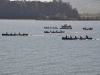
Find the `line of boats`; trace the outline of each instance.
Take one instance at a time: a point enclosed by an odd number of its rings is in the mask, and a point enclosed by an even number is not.
[[[44,33],[64,33],[66,32],[61,30],[59,31],[56,30],[54,31],[55,30],[51,31],[52,30],[49,31],[45,30],[47,31],[44,31]],[[64,25],[60,27],[62,28],[58,28],[61,29],[72,29],[72,26],[71,25],[64,24]],[[57,27],[44,27],[44,29],[58,29]]]
[[[18,34],[14,33],[9,33],[5,32],[7,33],[2,33],[2,36],[28,36],[28,34],[24,33],[23,34],[19,33]]]
[[[62,40],[92,40],[92,38],[87,36],[86,34],[86,37],[81,37],[83,36],[77,37],[76,36],[74,37],[70,36],[70,37],[66,35],[66,37],[62,37]],[[72,29],[72,26],[71,25],[64,24],[64,25],[60,27],[62,28],[58,28],[61,29]],[[54,31],[44,31],[44,33],[64,33],[66,32],[61,30],[59,31],[55,30],[57,31],[52,30]],[[57,27],[44,27],[44,29],[58,29]],[[92,30],[94,28],[89,27],[91,28],[88,28],[84,27],[83,30]]]
[[[72,26],[70,25],[65,24],[59,28],[57,27],[44,27],[44,29],[72,29]],[[91,28],[88,28],[84,27],[83,30],[93,30],[93,28],[89,27]]]
[[[65,24],[59,28],[57,27],[44,27],[44,29],[72,29],[72,26],[70,25]]]
[[[62,37],[62,40],[92,40],[92,38],[87,36],[86,34],[86,37],[81,37],[83,36],[78,37],[74,36],[76,37],[68,36],[66,34],[66,37]],[[2,33],[2,36],[28,36],[28,34],[24,33],[23,34],[17,33],[19,34],[13,33],[15,34],[9,33],[11,34],[6,33]],[[58,32],[53,32],[56,33]],[[59,33],[61,33],[60,31]]]
[[[76,37],[68,36],[66,34],[66,37],[62,37],[62,40],[92,40],[92,38],[87,36],[86,34],[86,37],[81,37],[83,36],[78,37],[74,36]],[[2,33],[2,36],[28,36],[30,34],[22,33],[11,33],[5,32],[7,33]],[[52,30],[48,31],[47,30],[43,32],[46,33],[65,33],[65,31],[59,30],[60,31],[56,30],[54,30],[50,31]],[[72,29],[72,26],[71,25],[64,24],[64,25],[60,27],[62,28],[58,28],[61,29]],[[44,27],[44,29],[58,29],[57,27]],[[88,28],[84,27],[83,30],[92,30],[94,28],[89,27],[91,28]]]

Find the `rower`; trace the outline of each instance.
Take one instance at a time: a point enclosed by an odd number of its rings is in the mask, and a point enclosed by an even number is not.
[[[88,38],[88,36],[86,34],[86,38]]]
[[[77,37],[75,35],[75,39],[77,39]]]
[[[72,39],[72,36],[69,37]]]
[[[16,35],[16,32],[13,34]]]
[[[68,37],[66,34],[66,39]]]
[[[80,39],[82,39],[82,36],[80,36]]]
[[[9,34],[12,35],[12,34],[13,33]]]

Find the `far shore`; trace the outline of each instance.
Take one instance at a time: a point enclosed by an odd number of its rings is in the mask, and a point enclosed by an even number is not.
[[[0,19],[1,20],[35,20],[40,21],[38,20],[43,21],[41,20],[46,21],[100,21],[100,19],[98,20],[70,20],[72,19],[68,20],[54,20],[48,19],[50,20],[44,19],[25,19],[21,18],[23,19]]]

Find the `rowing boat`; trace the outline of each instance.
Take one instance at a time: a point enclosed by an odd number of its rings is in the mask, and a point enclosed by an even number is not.
[[[62,40],[92,40],[92,38],[70,38],[62,37]]]
[[[27,36],[29,35],[25,33],[21,34],[20,33],[18,34],[14,34],[16,33],[12,34],[13,33],[10,34],[6,33],[2,33],[2,36]]]

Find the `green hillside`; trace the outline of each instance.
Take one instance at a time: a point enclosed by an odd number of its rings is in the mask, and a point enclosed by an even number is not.
[[[85,13],[83,12],[88,13],[96,13],[100,12],[100,0],[63,0],[63,1],[67,2],[71,2],[70,3],[73,7],[77,8],[79,13]]]
[[[93,2],[95,3],[91,3],[82,7],[79,8],[78,6],[79,12],[80,13],[86,12],[89,13],[96,13],[100,12],[100,2]]]

